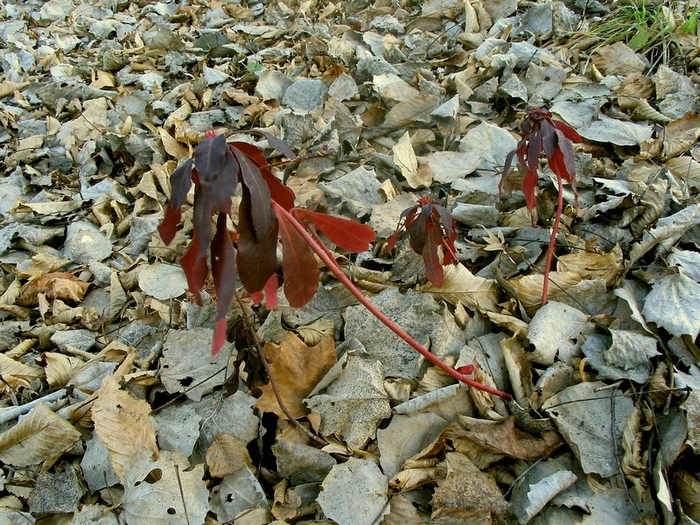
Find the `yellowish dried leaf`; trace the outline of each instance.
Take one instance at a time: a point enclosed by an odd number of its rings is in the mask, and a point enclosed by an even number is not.
[[[495,280],[487,279],[473,275],[463,264],[444,266],[444,278],[442,287],[436,287],[429,282],[423,287],[423,291],[431,294],[452,304],[461,304],[465,307],[480,311],[498,311],[498,287]]]
[[[181,144],[163,128],[157,128],[164,148],[167,153],[179,161],[189,156],[188,148]]]
[[[68,384],[76,370],[82,366],[84,362],[79,358],[54,352],[48,352],[43,354],[43,358],[45,365],[45,371],[48,384],[52,387],[60,387]]]
[[[0,354],[0,376],[4,383],[14,389],[22,387],[29,387],[32,380],[39,378],[43,376],[43,371],[41,368],[28,365],[15,360],[8,357],[4,354]]]
[[[122,482],[124,478],[124,466],[130,458],[140,451],[145,450],[150,451],[154,457],[158,454],[155,433],[149,417],[151,409],[147,402],[133,398],[129,393],[120,389],[116,378],[112,376],[106,379],[97,394],[97,398],[92,409],[92,418],[96,433],[109,453],[114,470]]]
[[[578,274],[581,279],[590,279],[601,278],[605,280],[607,286],[611,286],[619,276],[620,272],[624,271],[623,264],[623,256],[620,247],[616,246],[611,252],[602,254],[598,253],[590,252],[571,253],[560,256],[557,260],[557,271],[562,272],[574,272]]]
[[[20,467],[38,464],[50,460],[70,449],[81,436],[79,432],[71,425],[53,412],[41,402],[34,408],[30,414],[4,433],[0,434],[0,461],[6,464]]]

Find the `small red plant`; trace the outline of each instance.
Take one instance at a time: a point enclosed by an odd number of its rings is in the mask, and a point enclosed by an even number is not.
[[[326,266],[368,311],[428,360],[456,379],[476,388],[501,397],[510,398],[509,394],[487,386],[453,369],[421,345],[369,301],[346,275],[322,240],[320,234],[339,247],[352,252],[360,252],[368,249],[375,236],[371,227],[350,220],[294,207],[295,196],[292,190],[281,183],[270,171],[263,152],[255,146],[244,142],[228,142],[224,136],[208,133],[195,149],[193,158],[187,160],[171,174],[172,195],[158,233],[167,245],[174,238],[188,192],[194,182],[194,233],[187,251],[180,261],[195,299],[201,303],[201,292],[209,272],[209,259],[218,303],[212,352],[218,352],[226,340],[226,316],[236,292],[236,274],[246,291],[259,298],[265,292],[269,308],[275,308],[278,282],[276,249],[278,236],[282,243],[284,291],[292,307],[303,307],[317,291],[319,272],[314,255],[318,256]],[[424,202],[429,212],[424,217],[411,215],[411,223],[425,223],[427,250],[433,250],[431,243],[438,242],[449,249],[449,257],[454,258],[454,223],[445,209],[435,203]],[[228,225],[233,196],[240,184],[241,194],[236,232],[230,231]],[[270,146],[290,158],[295,158],[285,142],[261,131],[248,131],[264,136]],[[435,233],[430,233],[433,213],[444,220],[451,219]],[[216,232],[212,235],[212,216],[216,216]]]
[[[235,293],[237,275],[246,291],[254,295],[266,290],[269,307],[276,306],[277,274],[278,264],[276,255],[278,235],[282,240],[284,291],[291,306],[300,307],[310,301],[317,289],[319,271],[310,248],[290,224],[290,219],[277,211],[276,206],[288,211],[299,220],[314,225],[339,247],[355,252],[367,250],[376,236],[370,227],[346,219],[294,208],[295,194],[270,173],[263,151],[246,142],[227,142],[225,136],[209,133],[195,148],[193,157],[181,164],[171,175],[172,195],[158,233],[167,245],[174,238],[181,215],[180,211],[193,182],[195,186],[193,235],[187,251],[180,262],[196,301],[201,304],[201,292],[209,273],[209,259],[217,301],[217,311],[213,352],[217,353],[225,341],[226,317]],[[241,196],[234,242],[227,224],[233,196],[240,183]],[[285,142],[261,131],[253,131],[264,136],[272,147],[290,158],[294,157]],[[216,232],[212,236],[212,216],[216,216]]]
[[[541,154],[545,154],[549,167],[556,176],[558,189],[558,204],[546,257],[542,298],[542,305],[547,303],[549,277],[556,239],[563,209],[563,181],[565,180],[571,184],[578,205],[578,198],[575,175],[575,162],[573,142],[581,142],[582,138],[572,127],[563,122],[553,120],[551,112],[544,108],[536,107],[528,111],[521,125],[523,135],[515,150],[509,153],[506,159],[502,178],[498,188],[501,193],[504,180],[516,155],[520,164],[527,169],[522,185],[528,211],[532,214],[536,204],[536,196],[535,191],[539,180],[538,171]]]
[[[401,221],[396,232],[389,237],[386,248],[392,253],[403,228],[408,233],[410,246],[417,254],[422,255],[426,270],[426,278],[437,287],[442,286],[444,275],[442,266],[457,263],[454,244],[457,236],[455,221],[449,211],[438,202],[426,196],[421,196],[417,205],[407,209],[401,214]],[[441,265],[438,249],[441,245],[443,249],[443,260]]]

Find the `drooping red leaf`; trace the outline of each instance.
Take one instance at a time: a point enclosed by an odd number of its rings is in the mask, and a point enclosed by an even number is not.
[[[226,342],[227,328],[227,320],[224,318],[216,322],[214,328],[214,332],[212,340],[212,347],[211,351],[212,355],[216,356]]]
[[[538,183],[538,174],[536,170],[528,170],[523,180],[522,186],[522,190],[524,194],[527,209],[531,212],[535,209],[536,205],[536,200],[535,189]]]
[[[261,168],[261,173],[267,185],[270,192],[271,198],[286,210],[290,211],[294,208],[296,199],[295,192],[281,182],[267,169]]]
[[[559,130],[556,131],[559,141],[558,152],[561,154],[564,167],[567,173],[561,175],[573,185],[575,184],[575,172],[576,168],[575,163],[575,155],[573,149],[572,141],[566,139],[565,135]]]
[[[263,179],[259,168],[247,154],[235,147],[230,147],[240,166],[241,181],[244,185],[250,198],[250,206],[251,230],[258,241],[259,242],[268,237],[274,232],[276,235],[276,220],[275,215],[272,209],[270,191],[267,185]]]
[[[425,243],[422,250],[422,255],[426,271],[426,277],[434,286],[438,287],[442,286],[444,275],[442,267],[439,260],[438,247],[440,244],[441,235],[434,224],[428,222],[425,238]]]
[[[206,250],[201,250],[200,240],[195,232],[186,254],[180,259],[180,264],[183,269],[187,279],[189,291],[194,295],[197,304],[202,304],[201,291],[206,281],[208,273]]]
[[[319,272],[313,253],[306,242],[294,228],[283,214],[279,217],[280,225],[279,229],[283,250],[283,257],[282,266],[284,278],[284,291],[291,307],[300,308],[307,304],[314,296],[318,288]]]
[[[572,127],[562,121],[552,120],[553,123],[556,128],[563,133],[566,138],[573,142],[579,143],[583,141],[583,140],[579,133]]]
[[[376,236],[371,227],[346,218],[337,217],[322,213],[315,212],[303,209],[295,209],[294,212],[300,219],[308,219],[332,242],[338,246],[348,251],[358,253],[363,252],[369,249],[371,243],[375,240]]]
[[[239,208],[239,213],[237,251],[236,261],[240,280],[246,290],[251,293],[262,290],[269,278],[277,269],[277,260],[276,255],[278,226],[274,213],[272,219],[273,225],[266,237],[257,238],[254,229],[251,209],[252,203],[248,188],[244,186],[242,199]]]
[[[178,210],[185,202],[192,183],[192,176],[193,162],[191,158],[186,160],[173,171],[170,176],[171,189],[170,204],[174,210]]]
[[[227,214],[219,213],[217,220],[217,230],[211,245],[211,267],[213,280],[217,298],[216,322],[225,321],[235,293],[235,281],[236,271],[235,258],[236,254],[227,225]],[[212,351],[215,355],[222,346],[213,346]]]
[[[193,220],[194,234],[198,239],[200,252],[205,255],[211,242],[212,234],[212,212],[209,201],[207,198],[207,194],[200,184],[195,190],[193,213]]]
[[[172,241],[177,232],[177,226],[181,217],[181,213],[178,208],[177,210],[172,208],[172,201],[170,201],[166,209],[164,219],[158,227],[158,230],[161,238],[166,245],[169,245]]]
[[[278,305],[278,297],[277,293],[279,286],[278,278],[276,273],[273,273],[263,289],[264,294],[267,308],[271,310],[275,309]]]

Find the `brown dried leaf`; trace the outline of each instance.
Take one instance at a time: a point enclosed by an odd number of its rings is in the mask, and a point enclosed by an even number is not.
[[[0,377],[2,377],[2,382],[11,388],[16,390],[21,387],[28,388],[32,380],[39,378],[43,376],[43,370],[39,368],[28,365],[12,359],[4,354],[0,354]]]
[[[37,304],[39,294],[46,294],[47,298],[77,303],[81,301],[91,284],[79,279],[70,273],[64,272],[54,272],[42,276],[27,285],[20,296],[17,300],[17,304],[24,306],[31,306]]]
[[[465,417],[459,418],[466,430],[462,431],[455,428],[454,438],[472,441],[488,451],[509,457],[530,461],[534,461],[547,456],[560,445],[561,441],[557,433],[553,431],[545,432],[540,436],[535,436],[522,431],[516,425],[516,418],[512,416],[502,421],[492,421]]]
[[[286,332],[278,345],[268,342],[265,346],[265,354],[269,362],[271,374],[281,398],[286,407],[294,418],[299,418],[309,413],[303,402],[317,384],[336,362],[335,346],[333,338],[324,335],[316,346],[309,347],[291,332]],[[264,412],[273,412],[281,417],[286,418],[277,401],[271,382],[262,387],[262,394],[254,406]]]
[[[206,463],[209,469],[211,476],[215,478],[223,478],[236,472],[245,466],[252,467],[252,462],[250,458],[245,444],[241,440],[230,434],[219,434],[213,440],[206,453]]]

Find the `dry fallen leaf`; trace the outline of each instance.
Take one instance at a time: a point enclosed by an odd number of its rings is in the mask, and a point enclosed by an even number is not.
[[[125,478],[125,466],[137,453],[146,452],[153,458],[157,457],[159,452],[156,443],[156,437],[149,416],[152,408],[146,401],[134,398],[127,392],[119,388],[118,380],[111,376],[105,379],[97,394],[97,398],[92,407],[92,419],[94,423],[96,433],[109,453],[115,473],[123,482]]]
[[[333,339],[327,336],[323,337],[317,345],[309,347],[294,334],[286,331],[279,345],[272,343],[265,343],[265,353],[270,366],[270,372],[278,393],[289,412],[296,419],[308,414],[308,410],[304,405],[303,401],[311,392],[317,384],[336,362],[335,345]],[[283,418],[287,417],[280,408],[271,381],[261,387],[262,393],[254,407],[264,412],[272,412]]]
[[[220,434],[214,438],[206,453],[206,463],[212,477],[219,478],[223,478],[236,472],[245,466],[253,467],[246,445],[246,444],[231,434]]]
[[[24,418],[8,430],[0,434],[0,459],[4,464],[23,467],[51,460],[69,450],[80,437],[80,432],[66,421],[46,407],[43,403],[40,403]]]

